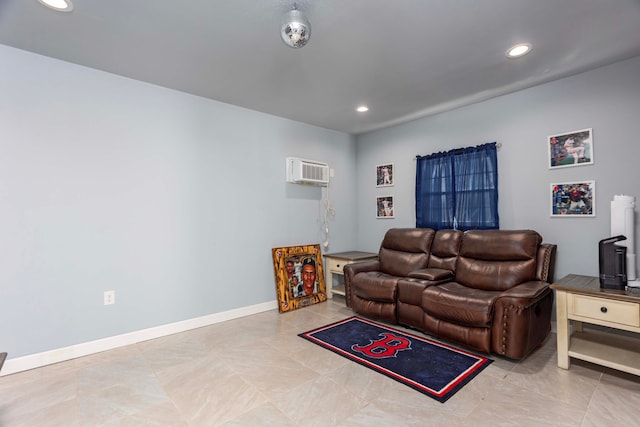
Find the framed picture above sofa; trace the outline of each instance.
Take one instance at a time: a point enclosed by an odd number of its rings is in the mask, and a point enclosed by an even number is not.
[[[376,166],[376,186],[379,187],[394,186],[394,163],[388,163],[386,164]]]
[[[584,129],[550,136],[547,139],[549,169],[553,169],[566,167],[590,165],[594,163],[592,129]]]
[[[564,218],[573,217],[595,217],[595,181],[583,181],[556,183],[552,183],[550,187],[551,211],[551,216]]]
[[[395,218],[394,203],[394,197],[391,195],[387,196],[376,197],[376,218]]]

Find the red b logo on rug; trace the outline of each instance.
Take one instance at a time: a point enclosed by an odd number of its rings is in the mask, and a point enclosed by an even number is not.
[[[366,356],[373,358],[382,358],[395,357],[399,351],[411,349],[410,345],[411,341],[403,337],[397,336],[390,333],[381,333],[382,338],[378,340],[369,342],[371,343],[364,346],[354,345],[350,346],[352,350],[361,353]]]

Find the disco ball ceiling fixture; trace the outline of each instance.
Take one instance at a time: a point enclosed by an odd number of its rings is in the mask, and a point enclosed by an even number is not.
[[[281,26],[281,37],[286,45],[292,48],[300,48],[306,45],[310,38],[311,32],[311,25],[302,12],[298,11],[297,9],[293,9],[285,14],[282,19]]]

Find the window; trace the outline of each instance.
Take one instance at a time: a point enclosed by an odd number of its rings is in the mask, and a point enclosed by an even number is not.
[[[463,230],[478,229],[499,229],[499,220],[497,204],[498,198],[497,150],[495,142],[478,146],[459,149],[417,157],[416,186],[416,227],[422,228],[445,229],[451,228]]]

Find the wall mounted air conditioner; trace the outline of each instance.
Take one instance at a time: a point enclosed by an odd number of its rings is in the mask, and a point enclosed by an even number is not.
[[[286,178],[288,183],[307,184],[326,186],[329,181],[329,168],[328,164],[320,162],[291,157],[287,157],[286,160]]]

